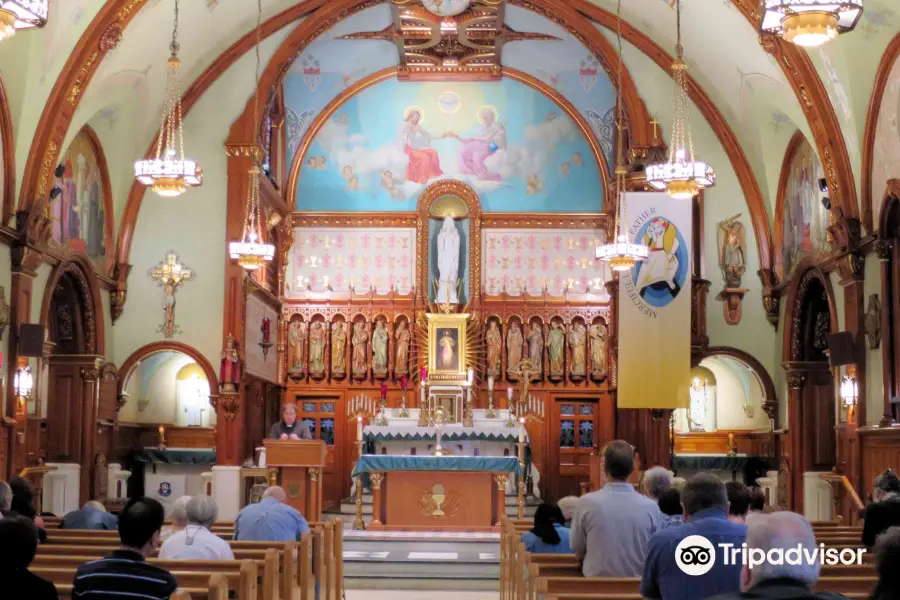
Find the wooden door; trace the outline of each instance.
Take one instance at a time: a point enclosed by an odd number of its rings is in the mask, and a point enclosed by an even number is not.
[[[83,407],[82,390],[82,380],[80,374],[81,365],[61,361],[57,362],[55,356],[50,357],[48,397],[46,421],[47,425],[47,447],[45,453],[47,462],[79,462],[80,458],[82,434],[82,411]]]
[[[557,465],[557,473],[547,472],[551,479],[549,489],[551,502],[569,495],[580,496],[580,482],[588,482],[590,478],[589,459],[599,441],[598,435],[599,425],[599,399],[589,398],[559,398],[552,404],[551,439],[551,453],[554,448],[558,448]]]
[[[335,442],[338,423],[338,404],[339,398],[335,397],[314,398],[308,397],[297,398],[298,416],[310,429],[313,439],[324,440],[327,446],[323,482],[323,510],[340,503],[341,485],[340,474],[336,460],[337,456]]]

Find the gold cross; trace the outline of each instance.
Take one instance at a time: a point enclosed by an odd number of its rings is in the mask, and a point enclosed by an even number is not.
[[[657,140],[657,129],[660,124],[660,122],[654,117],[650,122],[653,128],[653,138]]]
[[[183,282],[188,281],[194,278],[195,274],[193,270],[185,267],[182,263],[178,262],[178,255],[170,251],[161,263],[151,270],[149,274],[154,281],[158,281],[163,286],[170,284],[176,287],[180,286]]]

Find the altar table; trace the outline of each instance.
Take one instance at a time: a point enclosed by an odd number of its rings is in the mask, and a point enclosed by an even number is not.
[[[499,525],[505,511],[506,487],[511,474],[521,476],[522,470],[516,457],[364,455],[358,460],[352,474],[369,473],[373,497],[373,520],[368,529],[468,531],[491,530]]]

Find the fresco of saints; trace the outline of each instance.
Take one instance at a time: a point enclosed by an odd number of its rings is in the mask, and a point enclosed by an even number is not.
[[[666,283],[673,298],[680,292],[680,285],[675,279],[679,264],[676,254],[679,247],[675,225],[664,219],[656,218],[649,224],[643,239],[642,243],[649,247],[649,257],[641,268],[636,286],[640,291],[641,298],[645,293],[645,288],[660,283]]]
[[[495,109],[491,107],[482,107],[477,114],[481,126],[472,137],[464,138],[456,134],[450,135],[463,144],[460,151],[461,173],[476,176],[479,180],[496,181],[502,181],[500,174],[490,172],[485,164],[485,160],[498,151],[507,148],[507,137],[504,125],[497,121],[497,114]]]
[[[400,135],[404,153],[408,156],[409,160],[404,178],[408,181],[420,184],[424,184],[430,179],[440,176],[443,172],[440,167],[439,155],[436,150],[430,147],[432,140],[446,138],[447,134],[437,137],[433,136],[421,126],[423,116],[421,110],[417,108],[410,108],[406,113]]]

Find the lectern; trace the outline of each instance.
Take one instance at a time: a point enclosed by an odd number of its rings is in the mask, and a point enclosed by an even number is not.
[[[266,451],[266,463],[269,469],[270,485],[279,485],[284,488],[287,494],[287,504],[297,509],[307,521],[314,522],[321,521],[323,468],[326,460],[326,443],[322,440],[264,440]]]

